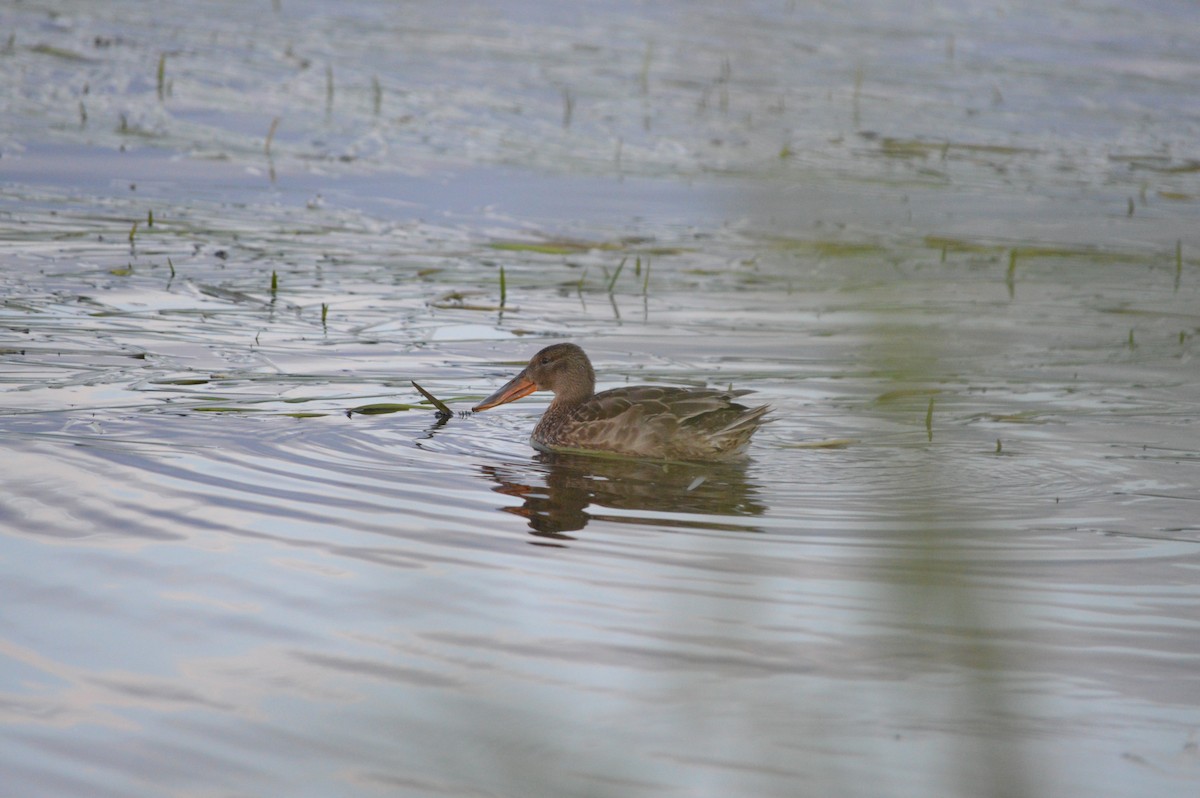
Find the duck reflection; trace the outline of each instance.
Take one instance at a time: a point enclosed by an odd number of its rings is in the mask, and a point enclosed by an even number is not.
[[[762,531],[744,524],[724,523],[714,516],[760,517],[767,508],[756,500],[760,488],[747,479],[744,463],[689,463],[640,461],[559,453],[540,453],[528,465],[484,466],[483,473],[498,484],[494,491],[523,499],[522,506],[500,508],[527,519],[531,532],[545,545],[563,544],[576,538],[566,533],[582,530],[593,518],[617,522],[745,531]],[[639,517],[622,514],[605,515],[602,508],[682,514],[676,518]]]

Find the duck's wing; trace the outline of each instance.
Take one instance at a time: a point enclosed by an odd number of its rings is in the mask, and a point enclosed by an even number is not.
[[[564,445],[588,449],[602,449],[640,456],[693,459],[728,456],[741,449],[757,427],[768,407],[750,409],[732,400],[749,392],[648,386],[636,386],[605,391],[594,396],[574,409],[561,431],[562,436],[570,439]]]

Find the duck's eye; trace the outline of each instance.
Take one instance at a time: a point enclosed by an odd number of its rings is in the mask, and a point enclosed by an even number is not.
[[[549,365],[552,359],[547,355],[545,355],[540,358],[540,365]]]

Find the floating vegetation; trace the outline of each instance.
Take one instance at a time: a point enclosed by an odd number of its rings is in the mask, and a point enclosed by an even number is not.
[[[875,242],[853,241],[830,239],[799,239],[783,237],[770,237],[769,241],[777,250],[807,252],[820,257],[836,258],[841,257],[858,257],[884,254],[888,249]]]
[[[1128,163],[1131,170],[1143,170],[1166,174],[1184,174],[1200,172],[1200,160],[1194,159],[1186,159],[1181,162],[1176,162],[1172,157],[1152,155],[1131,156],[1111,155],[1110,160]]]
[[[420,409],[420,405],[415,405],[400,403],[375,403],[352,408],[347,411],[347,415],[355,414],[368,415],[372,415],[387,414],[412,410]]]
[[[886,404],[916,397],[932,396],[941,393],[940,389],[932,388],[914,388],[910,389],[897,389],[886,392],[877,396],[873,401],[876,404]]]
[[[165,98],[165,76],[166,52],[160,54],[156,72],[156,91],[159,102],[163,102]]]
[[[1000,253],[1006,248],[1002,245],[981,243],[954,238],[930,235],[923,238],[923,242],[925,246],[945,252],[966,253]]]
[[[1148,260],[1145,256],[1136,256],[1130,253],[1101,250],[1096,248],[1084,247],[1054,246],[1024,246],[1013,249],[1013,253],[1019,252],[1021,259],[1073,259],[1077,258],[1095,261],[1120,262],[1127,262],[1131,260]]]
[[[917,138],[899,138],[886,136],[879,139],[879,150],[884,156],[898,158],[928,157],[935,154],[944,159],[951,153],[960,153],[968,155],[997,155],[1006,156],[1039,154],[1040,150],[1032,148],[1004,145],[960,143],[948,141],[933,141]]]
[[[499,268],[499,283],[500,307],[503,308],[506,304],[506,281],[504,268],[502,264]]]
[[[173,385],[182,386],[203,385],[208,384],[211,380],[207,378],[165,378],[161,379],[151,380],[151,384],[160,385]]]
[[[595,249],[610,248],[602,245],[563,240],[536,242],[504,241],[494,242],[487,245],[494,250],[517,252],[529,252],[539,254],[559,255],[576,254]]]
[[[31,47],[30,51],[37,54],[49,56],[72,62],[81,63],[97,63],[96,59],[91,58],[74,51],[59,47],[42,43]]]

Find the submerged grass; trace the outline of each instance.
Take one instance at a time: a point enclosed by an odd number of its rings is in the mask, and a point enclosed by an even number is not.
[[[559,255],[576,254],[599,248],[604,248],[606,246],[565,240],[552,240],[543,242],[504,241],[492,242],[487,246],[496,250],[512,252],[527,252],[539,254]]]
[[[883,137],[879,141],[879,152],[885,156],[898,158],[927,157],[935,154],[944,159],[952,152],[956,152],[971,155],[996,155],[1001,156],[1034,155],[1040,153],[1039,149],[1006,145],[964,143],[949,141],[932,141],[927,139],[913,138]]]
[[[776,250],[810,253],[819,257],[839,258],[844,257],[856,257],[885,254],[888,249],[877,242],[830,239],[804,239],[774,236],[767,239]]]

